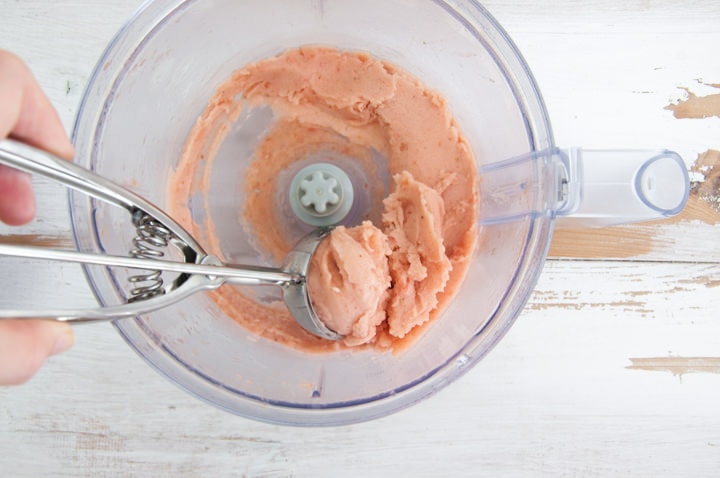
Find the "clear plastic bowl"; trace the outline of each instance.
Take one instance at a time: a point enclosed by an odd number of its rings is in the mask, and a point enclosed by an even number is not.
[[[483,169],[504,160],[553,147],[551,131],[541,97],[529,71],[510,39],[483,7],[471,0],[363,0],[244,0],[159,0],[146,3],[116,36],[100,60],[89,83],[77,117],[73,136],[79,163],[138,192],[162,208],[166,206],[166,185],[169,172],[175,168],[187,135],[216,87],[239,67],[300,45],[319,44],[366,52],[404,68],[443,95]],[[302,353],[253,336],[223,314],[208,297],[198,294],[175,306],[141,317],[114,322],[117,329],[142,357],[177,385],[218,407],[246,417],[274,423],[297,425],[336,425],[369,420],[398,411],[433,394],[466,372],[493,348],[520,313],[533,288],[544,261],[551,234],[554,214],[547,212],[547,198],[556,192],[541,161],[510,171],[516,181],[531,185],[524,199],[534,212],[509,221],[484,223],[482,216],[494,214],[491,203],[483,203],[478,251],[462,288],[445,313],[407,350],[397,355],[367,351],[347,351],[318,355]],[[78,249],[126,254],[135,231],[124,213],[71,192],[70,205]],[[124,278],[103,268],[87,268],[87,276],[101,304],[123,301]]]

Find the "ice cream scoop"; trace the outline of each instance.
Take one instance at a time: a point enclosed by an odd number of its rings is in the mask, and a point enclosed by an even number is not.
[[[0,145],[0,163],[34,174],[41,174],[76,190],[126,209],[131,215],[138,233],[129,257],[82,253],[27,246],[0,245],[0,255],[4,255],[119,267],[152,271],[150,275],[130,276],[130,282],[149,281],[150,285],[138,285],[129,293],[125,303],[82,310],[0,310],[0,318],[42,318],[70,322],[86,322],[133,317],[171,305],[199,291],[214,289],[225,283],[248,285],[274,285],[283,287],[283,299],[293,317],[304,329],[320,337],[333,340],[342,339],[341,335],[328,328],[317,316],[309,299],[306,284],[307,269],[316,247],[328,232],[327,228],[316,229],[302,239],[288,255],[282,268],[274,268],[240,265],[225,265],[215,256],[206,254],[194,238],[164,212],[138,195],[86,169],[28,145],[12,140],[1,140]],[[169,246],[179,251],[184,261],[159,260]],[[170,282],[161,279],[161,272],[175,272],[177,276]]]

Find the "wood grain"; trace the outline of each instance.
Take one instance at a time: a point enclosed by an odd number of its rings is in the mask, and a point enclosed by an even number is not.
[[[709,244],[720,242],[720,229],[718,225],[720,214],[716,208],[717,197],[714,193],[706,198],[698,189],[694,189],[685,208],[679,216],[665,220],[595,229],[555,229],[549,253],[550,257],[559,258],[622,260],[631,259],[638,260],[708,262],[720,262],[720,251]]]
[[[629,369],[650,371],[669,372],[676,376],[681,377],[690,373],[712,373],[716,374],[720,373],[720,357],[669,357],[630,358],[631,365],[627,367]]]
[[[687,87],[682,88],[687,94],[687,98],[667,106],[666,109],[672,111],[675,118],[682,119],[701,119],[713,117],[720,117],[720,94],[717,93],[704,96],[699,96],[694,93]],[[718,88],[717,84],[707,85],[714,88]]]

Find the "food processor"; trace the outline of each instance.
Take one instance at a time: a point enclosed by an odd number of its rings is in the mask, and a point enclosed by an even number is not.
[[[462,287],[444,312],[407,349],[394,353],[363,348],[309,354],[248,333],[205,295],[196,295],[157,311],[113,323],[121,335],[145,360],[178,386],[221,409],[249,418],[283,425],[326,426],[365,421],[393,413],[432,395],[468,371],[497,344],[521,312],[541,272],[557,220],[576,227],[599,226],[673,216],[683,209],[689,192],[686,168],[677,154],[665,150],[602,151],[556,146],[541,95],[526,63],[505,32],[482,6],[471,0],[292,0],[158,0],[145,3],[110,43],[92,75],[79,110],[73,134],[79,164],[130,189],[163,209],[168,205],[167,179],[176,168],[188,135],[217,86],[242,66],[303,45],[323,45],[351,51],[362,51],[400,67],[440,93],[472,149],[479,173],[480,211],[478,219],[478,244]],[[228,126],[231,130],[215,161],[209,211],[217,225],[223,255],[235,262],[272,266],[270,259],[254,250],[252,238],[236,212],[242,208],[242,195],[236,193],[253,150],[273,115],[258,113]],[[91,198],[71,192],[69,199],[76,245],[81,252],[125,253],[134,230],[123,225],[128,218]],[[106,268],[88,266],[85,273],[101,305],[122,303],[126,276]],[[199,211],[193,219],[200,224],[204,219]],[[259,302],[274,298],[258,294]]]

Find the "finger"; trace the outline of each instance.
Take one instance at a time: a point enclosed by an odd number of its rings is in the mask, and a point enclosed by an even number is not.
[[[27,66],[16,56],[8,52],[0,50],[0,116],[0,138],[11,136],[67,159],[71,159],[75,151],[65,131],[56,111],[47,97],[43,92]]]
[[[29,380],[43,364],[48,357],[68,350],[74,344],[74,336],[71,327],[65,323],[41,320],[28,320],[12,319],[10,320],[0,320],[0,385],[14,385],[23,383]]]
[[[2,165],[0,165],[0,221],[10,225],[21,225],[31,221],[35,214],[36,204],[31,181],[30,175]]]
[[[0,50],[0,139],[10,136],[51,152],[67,159],[73,156],[74,150],[66,134],[56,111],[25,64],[16,56],[8,52]],[[35,200],[32,190],[32,185],[28,175],[3,167],[0,171],[0,221],[14,226],[29,222],[35,215]]]

